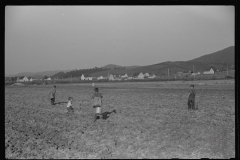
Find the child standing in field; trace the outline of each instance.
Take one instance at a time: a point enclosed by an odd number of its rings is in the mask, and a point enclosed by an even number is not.
[[[189,92],[188,101],[188,109],[195,109],[195,97],[196,93],[194,87],[194,85],[190,85],[191,89]]]
[[[96,108],[96,114],[95,112],[94,122],[98,119],[99,119],[101,115],[101,111],[102,97],[103,97],[101,93],[98,92],[98,88],[94,88],[95,93],[92,95],[91,99],[93,103],[93,108]]]
[[[73,98],[71,97],[68,98],[67,111],[69,112],[73,112],[74,110],[72,106],[72,102]]]
[[[55,98],[56,90],[56,86],[54,84],[54,89],[53,87],[50,93],[51,105],[55,105]]]

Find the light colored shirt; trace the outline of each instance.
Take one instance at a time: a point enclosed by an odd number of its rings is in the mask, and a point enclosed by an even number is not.
[[[98,106],[96,105],[101,106],[102,102],[102,97],[103,97],[101,93],[97,92],[95,92],[91,98],[93,101],[93,106]]]
[[[70,100],[67,105],[67,107],[73,106],[72,105],[71,101]]]
[[[51,98],[55,98],[56,90],[54,87],[52,90],[51,88],[50,97]]]

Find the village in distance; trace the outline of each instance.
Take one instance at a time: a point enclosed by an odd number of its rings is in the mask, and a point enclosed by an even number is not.
[[[17,82],[20,82],[24,84],[33,84],[37,85],[43,84],[66,83],[75,83],[92,82],[96,81],[100,82],[115,81],[141,81],[182,80],[204,80],[217,79],[234,78],[235,73],[234,66],[234,54],[235,48],[232,46],[210,54],[207,54],[200,57],[189,61],[163,62],[162,63],[145,66],[132,66],[124,67],[112,64],[110,64],[100,68],[96,67],[91,69],[87,69],[73,70],[66,72],[60,71],[56,73],[49,71],[49,75],[25,75],[17,74],[19,75],[5,77],[5,85],[13,84]]]

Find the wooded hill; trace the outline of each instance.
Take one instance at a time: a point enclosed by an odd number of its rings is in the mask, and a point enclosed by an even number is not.
[[[65,78],[72,77],[79,77],[83,74],[86,76],[98,77],[101,76],[107,76],[110,74],[123,74],[127,73],[129,77],[130,76],[134,74],[142,72],[142,73],[146,73],[146,72],[150,74],[154,73],[156,75],[166,75],[168,74],[168,70],[169,68],[169,73],[170,75],[175,74],[178,72],[189,72],[187,71],[201,72],[209,70],[212,68],[216,70],[222,71],[227,70],[227,66],[228,64],[228,69],[233,69],[234,67],[234,60],[235,48],[236,47],[232,46],[222,50],[196,58],[192,60],[186,61],[177,61],[173,62],[169,61],[151,65],[143,66],[135,66],[123,67],[118,65],[114,65],[112,64],[99,68],[96,67],[92,69],[85,69],[72,71],[64,73],[65,72],[60,72],[51,77]]]

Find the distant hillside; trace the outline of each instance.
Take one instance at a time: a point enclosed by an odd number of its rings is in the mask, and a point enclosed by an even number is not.
[[[48,71],[36,72],[24,72],[13,75],[9,75],[8,77],[12,77],[17,76],[15,77],[25,76],[30,77],[28,76],[32,77],[36,77],[37,78],[46,76],[44,75],[48,76],[51,76],[59,72],[62,72],[62,71],[63,70],[56,70],[52,71]],[[63,71],[64,72],[67,72],[71,70],[67,70]]]
[[[123,74],[127,73],[130,76],[134,74],[135,73],[141,73],[139,72],[148,73],[153,73],[156,75],[167,75],[168,73],[168,68],[169,70],[169,74],[173,74],[179,72],[185,72],[190,70],[196,72],[201,72],[209,70],[210,68],[221,70],[226,70],[227,68],[227,64],[229,65],[228,67],[230,68],[230,65],[234,65],[234,60],[235,48],[236,47],[232,46],[222,50],[196,58],[192,60],[188,61],[181,61],[171,62],[169,61],[151,65],[143,66],[139,66],[131,68],[127,68],[127,67],[120,69],[111,70],[98,72],[91,74],[91,76],[106,76],[109,74]]]
[[[145,66],[123,66],[112,64],[107,65],[100,68],[95,67],[95,68],[90,69],[72,70],[67,72],[61,71],[50,71],[33,73],[29,72],[17,74],[19,75],[32,76],[36,75],[40,75],[44,76],[45,75],[58,78],[79,77],[83,74],[86,76],[91,76],[95,77],[102,76],[106,76],[109,74],[123,74],[127,73],[130,77],[134,74],[142,72],[147,73],[158,75],[167,75],[169,70],[170,75],[174,74],[178,72],[185,72],[189,71],[200,72],[210,70],[210,68],[221,70],[226,70],[228,64],[228,69],[232,69],[230,68],[234,66],[235,47],[231,46],[222,50],[209,54],[200,57],[187,61],[177,61],[173,62],[169,61]]]
[[[109,70],[105,68],[100,68],[96,67],[94,68],[87,69],[73,70],[65,73],[63,72],[59,72],[51,76],[53,78],[61,78],[59,79],[63,78],[76,77],[81,77],[82,75],[82,74],[86,76],[88,76],[93,73],[98,72]]]
[[[148,73],[152,74],[153,73],[156,75],[167,75],[168,73],[168,68],[169,70],[169,75],[174,74],[178,72],[186,72],[190,70],[191,70],[192,72],[194,67],[194,72],[201,72],[206,71],[211,69],[209,68],[218,69],[223,67],[225,68],[227,67],[220,64],[211,63],[199,62],[191,62],[177,61],[175,62],[165,62],[157,64],[145,66],[140,67],[131,69],[122,69],[110,70],[99,72],[94,73],[89,76],[97,76],[95,77],[102,76],[106,76],[109,74],[123,74],[127,73],[130,77],[131,76],[135,73],[140,73],[140,72],[144,73]]]
[[[101,68],[108,69],[132,69],[140,67],[141,66],[135,66],[137,65],[133,66],[122,66],[113,64],[109,64],[109,65],[104,66]]]
[[[192,60],[189,61],[193,62],[206,62],[215,63],[230,64],[234,64],[235,51],[235,47],[234,46],[230,46],[230,47],[224,49],[213,53],[202,56],[198,58],[196,58]]]
[[[122,66],[121,66],[113,64],[109,64],[107,65],[102,67],[102,68],[107,69],[121,68],[125,68]]]
[[[140,67],[141,66],[135,66],[137,65],[133,66],[125,66],[126,69],[132,69]]]

